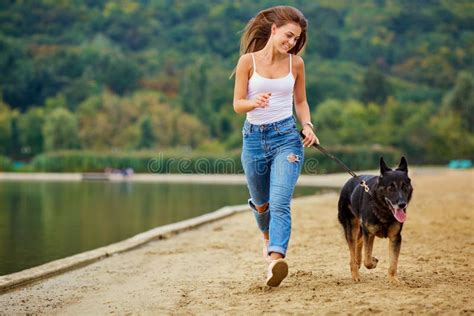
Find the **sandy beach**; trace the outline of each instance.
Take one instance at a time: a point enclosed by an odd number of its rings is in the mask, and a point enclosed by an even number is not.
[[[137,249],[113,256],[84,267],[0,295],[0,314],[104,314],[108,313],[133,314],[250,314],[271,313],[294,314],[360,314],[364,313],[399,314],[474,314],[474,199],[474,170],[461,171],[445,169],[434,172],[411,172],[414,189],[414,197],[408,209],[408,217],[403,230],[403,241],[398,267],[401,283],[397,285],[388,282],[388,239],[375,239],[374,254],[380,261],[375,270],[361,269],[361,283],[352,283],[349,267],[349,252],[337,219],[337,192],[295,199],[292,205],[293,228],[287,260],[290,267],[290,274],[277,289],[264,286],[266,265],[261,256],[261,238],[250,211],[237,214],[166,239],[151,242]]]

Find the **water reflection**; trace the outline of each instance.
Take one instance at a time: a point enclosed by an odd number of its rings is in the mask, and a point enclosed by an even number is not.
[[[226,205],[244,204],[248,195],[245,185],[220,185],[114,182],[0,182],[0,258],[0,275],[16,272],[30,267],[116,242],[152,228],[190,218],[215,210]],[[295,196],[317,193],[317,189],[301,187],[297,187]]]

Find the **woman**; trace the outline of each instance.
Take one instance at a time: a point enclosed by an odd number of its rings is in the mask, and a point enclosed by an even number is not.
[[[243,129],[242,164],[246,175],[250,198],[248,202],[254,213],[259,228],[262,232],[264,241],[263,255],[269,264],[266,284],[270,286],[278,286],[288,273],[288,266],[284,259],[286,255],[291,229],[290,201],[304,160],[303,153],[303,145],[308,147],[319,141],[314,132],[310,117],[310,110],[306,98],[304,61],[298,54],[305,45],[307,21],[301,12],[295,8],[287,6],[278,6],[261,11],[248,22],[241,39],[241,56],[235,69],[234,110],[238,113],[247,113]],[[293,113],[293,100],[297,116],[303,128],[304,140],[300,139]]]

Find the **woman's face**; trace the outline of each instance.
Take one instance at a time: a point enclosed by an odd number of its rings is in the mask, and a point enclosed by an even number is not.
[[[301,28],[298,24],[292,23],[288,23],[278,28],[274,23],[272,26],[272,33],[274,46],[282,53],[286,53],[294,47],[301,34]]]

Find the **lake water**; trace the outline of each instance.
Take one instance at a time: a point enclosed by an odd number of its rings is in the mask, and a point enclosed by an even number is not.
[[[218,209],[226,205],[245,204],[248,197],[246,185],[225,185],[120,182],[69,182],[5,181],[0,183],[0,275],[4,275],[123,240],[141,232],[160,226],[198,216]],[[317,193],[319,189],[308,187],[296,187],[294,197]]]

